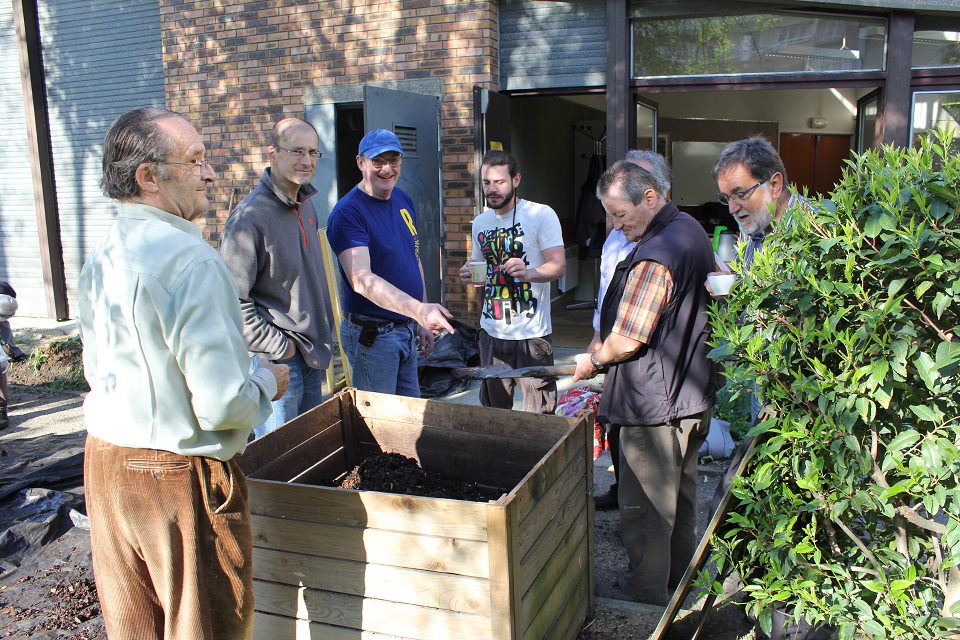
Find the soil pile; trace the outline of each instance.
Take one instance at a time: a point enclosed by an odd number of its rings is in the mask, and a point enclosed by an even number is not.
[[[36,386],[48,386],[56,390],[74,390],[87,391],[89,388],[83,376],[82,359],[82,344],[77,336],[64,340],[56,341],[34,349],[27,360],[17,363],[11,362],[8,373],[8,381],[13,384]]]
[[[415,460],[396,453],[389,453],[368,457],[352,470],[338,486],[347,489],[370,490],[390,493],[481,502],[498,499],[503,492],[497,489],[448,477],[442,474],[424,471]]]

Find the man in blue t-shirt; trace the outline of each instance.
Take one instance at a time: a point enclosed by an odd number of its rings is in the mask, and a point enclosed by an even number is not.
[[[442,305],[426,302],[423,271],[419,256],[419,244],[414,206],[408,194],[397,187],[404,152],[394,132],[378,129],[367,133],[360,142],[357,161],[362,181],[340,200],[331,213],[328,223],[328,239],[339,260],[342,283],[344,320],[340,327],[341,342],[351,367],[354,387],[365,390],[416,397],[420,395],[417,373],[418,352],[426,356],[433,352],[434,332],[454,330],[448,321],[453,315]]]

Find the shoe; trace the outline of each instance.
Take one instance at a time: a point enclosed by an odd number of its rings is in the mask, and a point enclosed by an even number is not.
[[[594,497],[595,510],[599,510],[603,511],[610,510],[614,510],[618,509],[618,488],[617,484],[613,484],[605,493]]]
[[[21,353],[11,358],[12,361],[17,363],[26,361],[28,358],[27,354],[21,352]]]

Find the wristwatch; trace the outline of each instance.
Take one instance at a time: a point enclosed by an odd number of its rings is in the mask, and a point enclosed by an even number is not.
[[[596,358],[595,353],[590,353],[590,361],[595,370],[599,372],[602,372],[606,370],[606,366],[601,364]]]

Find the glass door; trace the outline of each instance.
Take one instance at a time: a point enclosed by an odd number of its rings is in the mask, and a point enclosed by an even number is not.
[[[636,112],[635,125],[635,142],[632,148],[643,150],[655,151],[666,157],[669,163],[670,157],[669,140],[659,140],[657,132],[657,121],[658,107],[657,103],[640,96],[635,96],[635,108]]]
[[[866,94],[857,101],[856,129],[856,143],[855,148],[857,153],[861,153],[867,149],[875,147],[877,139],[877,126],[882,90],[879,88]]]

